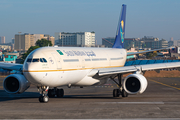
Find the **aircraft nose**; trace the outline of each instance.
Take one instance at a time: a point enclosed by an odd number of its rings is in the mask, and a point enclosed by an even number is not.
[[[34,64],[30,63],[25,63],[24,66],[23,73],[26,78],[26,79],[32,83],[37,84],[38,83],[37,74],[36,74],[38,66],[38,63],[32,63]]]

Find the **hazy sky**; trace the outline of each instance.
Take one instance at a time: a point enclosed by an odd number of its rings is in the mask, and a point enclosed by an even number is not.
[[[53,37],[55,32],[88,32],[95,31],[98,44],[101,44],[101,39],[105,37],[114,37],[116,32],[119,16],[121,9],[122,4],[127,4],[126,25],[126,30],[125,37],[128,38],[133,37],[137,38],[137,37],[141,38],[144,36],[152,36],[169,40],[172,36],[176,40],[180,39],[180,0],[50,0],[0,0],[0,36],[6,36],[6,42],[10,42],[14,35],[21,31],[22,33],[41,34],[49,34]]]

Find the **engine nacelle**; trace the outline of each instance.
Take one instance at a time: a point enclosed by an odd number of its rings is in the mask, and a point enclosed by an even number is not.
[[[147,80],[143,75],[139,74],[131,74],[129,75],[124,79],[123,84],[124,89],[127,93],[132,94],[136,94],[140,93],[140,94],[144,92],[146,89],[148,84]]]
[[[29,88],[30,84],[22,74],[13,74],[8,76],[4,79],[3,84],[4,89],[7,93],[14,94],[18,94],[23,92]]]

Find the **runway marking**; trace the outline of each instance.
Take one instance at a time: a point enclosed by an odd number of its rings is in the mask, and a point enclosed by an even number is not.
[[[103,104],[164,104],[164,102],[96,102],[94,103]]]
[[[172,88],[179,90],[180,90],[180,88],[168,85],[154,80],[150,79],[147,80],[149,80],[156,83],[166,86]]]

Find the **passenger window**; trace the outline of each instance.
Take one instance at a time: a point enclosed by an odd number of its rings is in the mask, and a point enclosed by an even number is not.
[[[26,62],[31,62],[32,60],[32,58],[30,58],[26,60],[28,61]]]
[[[39,58],[35,59],[34,58],[32,62],[39,62]]]

